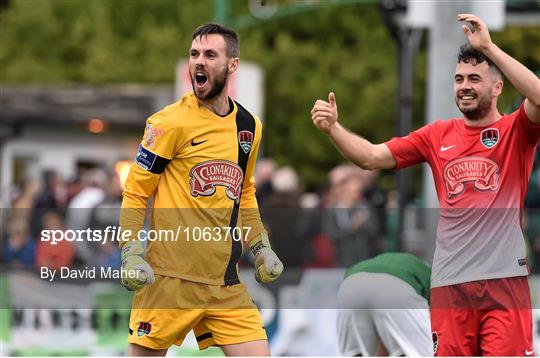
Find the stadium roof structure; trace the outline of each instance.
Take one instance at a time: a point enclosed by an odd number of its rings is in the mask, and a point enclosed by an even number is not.
[[[0,92],[0,121],[3,126],[16,127],[39,124],[40,125],[47,124],[56,125],[86,123],[89,119],[98,118],[108,122],[109,126],[121,128],[135,128],[140,129],[147,117],[173,101],[174,86],[118,85],[94,87],[86,86],[63,87],[37,86],[2,86]]]

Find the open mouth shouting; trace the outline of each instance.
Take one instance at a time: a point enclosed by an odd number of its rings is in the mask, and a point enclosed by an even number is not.
[[[208,82],[208,78],[207,74],[204,71],[198,70],[195,73],[195,83],[198,90],[202,90],[207,83]]]
[[[212,99],[221,94],[227,83],[227,69],[225,68],[221,74],[219,71],[212,71],[209,69],[201,66],[190,71],[190,74],[193,90],[198,99],[207,100]]]

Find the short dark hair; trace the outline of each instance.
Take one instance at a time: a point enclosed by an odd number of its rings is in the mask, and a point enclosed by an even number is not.
[[[480,51],[475,49],[469,44],[464,44],[460,46],[460,50],[458,56],[458,63],[462,62],[463,63],[469,63],[475,66],[480,63],[486,62],[490,69],[502,79],[503,77],[502,71],[500,70],[494,62]]]
[[[198,27],[193,33],[192,40],[198,37],[205,36],[203,35],[217,34],[221,35],[224,39],[226,43],[226,48],[227,56],[232,57],[239,57],[240,52],[239,45],[239,41],[237,33],[231,28],[220,24],[214,23],[207,23]]]

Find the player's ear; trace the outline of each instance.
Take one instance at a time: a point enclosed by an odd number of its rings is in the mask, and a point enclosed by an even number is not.
[[[493,97],[497,97],[501,95],[503,89],[504,83],[502,80],[497,80],[494,85],[492,91],[492,93]]]
[[[230,74],[234,73],[237,69],[239,64],[239,59],[238,57],[234,57],[229,60],[228,71],[229,75]]]

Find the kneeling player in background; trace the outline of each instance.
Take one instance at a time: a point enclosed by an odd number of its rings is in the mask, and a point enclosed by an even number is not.
[[[432,356],[432,344],[429,311],[430,269],[423,261],[412,255],[404,253],[385,253],[368,260],[362,261],[349,268],[338,292],[338,305],[339,309],[337,324],[340,353],[345,356],[375,356],[379,355],[400,356]]]

